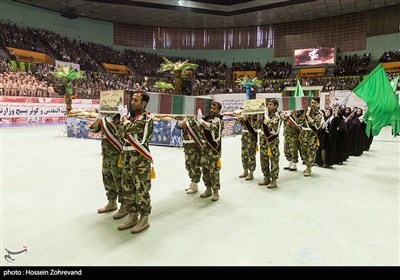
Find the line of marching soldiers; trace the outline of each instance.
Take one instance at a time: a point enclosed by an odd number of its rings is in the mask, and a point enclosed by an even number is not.
[[[90,128],[94,132],[102,131],[102,169],[103,181],[108,201],[107,205],[98,209],[98,213],[105,213],[118,210],[113,216],[114,220],[128,216],[127,220],[118,226],[119,231],[132,228],[131,233],[138,233],[150,227],[149,218],[151,211],[151,201],[150,197],[151,181],[155,176],[152,157],[149,147],[153,134],[153,121],[146,108],[150,98],[146,92],[136,91],[132,97],[130,113],[124,106],[119,106],[118,114],[106,115],[100,115]],[[240,177],[251,181],[256,166],[255,161],[256,150],[259,134],[260,140],[260,148],[261,168],[265,178],[258,185],[265,185],[269,188],[276,188],[279,171],[279,132],[282,122],[285,122],[285,143],[290,161],[290,170],[296,170],[298,148],[307,167],[304,171],[304,176],[310,176],[318,145],[317,131],[322,122],[322,112],[318,110],[319,97],[314,97],[308,110],[278,113],[277,109],[279,105],[277,99],[269,99],[264,115],[242,115],[236,118],[243,125],[242,144],[242,164],[244,170]],[[220,171],[221,145],[222,131],[224,127],[220,112],[222,105],[217,102],[212,102],[209,115],[203,117],[200,110],[195,118],[187,119],[179,122],[177,127],[182,129],[185,157],[185,165],[192,183],[185,189],[188,194],[197,192],[201,175],[207,189],[199,197],[204,198],[210,197],[212,201],[218,201],[220,185]],[[117,200],[120,204],[119,210]]]
[[[235,120],[243,125],[243,132],[241,142],[241,152],[243,173],[238,176],[247,180],[252,180],[254,171],[256,167],[256,154],[258,138],[259,136],[260,150],[260,160],[261,168],[264,178],[258,184],[272,189],[277,187],[277,181],[279,174],[279,132],[282,122],[284,123],[284,142],[285,156],[289,163],[284,169],[292,171],[297,170],[298,156],[299,150],[306,168],[303,172],[305,177],[311,176],[311,169],[314,163],[319,144],[318,135],[317,133],[322,124],[323,116],[322,112],[318,109],[319,103],[319,97],[313,97],[311,104],[306,110],[277,112],[277,109],[279,105],[277,100],[273,98],[268,100],[266,111],[264,115],[241,115]]]
[[[307,167],[304,171],[304,176],[310,176],[319,144],[317,132],[322,123],[323,113],[318,109],[319,103],[319,97],[314,97],[311,102],[311,105],[305,110],[278,113],[277,109],[279,104],[277,100],[273,98],[268,100],[265,114],[259,115],[247,115],[241,114],[236,118],[236,122],[241,123],[243,130],[241,141],[241,153],[243,172],[239,177],[250,181],[254,178],[253,173],[256,167],[256,156],[258,137],[260,140],[260,155],[261,169],[264,176],[263,180],[257,184],[266,186],[269,188],[276,188],[279,171],[279,131],[283,121],[285,124],[285,155],[290,164],[284,169],[293,170],[297,170],[298,155],[299,149],[303,160]],[[186,188],[186,193],[191,194],[197,192],[201,174],[201,167],[207,165],[207,162],[201,162],[201,157],[202,151],[196,143],[196,125],[192,125],[188,129],[187,124],[193,124],[193,119],[178,123],[178,128],[183,129],[183,137],[185,156],[185,164],[191,181],[190,185]]]
[[[153,134],[153,120],[146,108],[151,96],[141,90],[137,90],[132,94],[131,111],[128,112],[127,107],[118,106],[118,113],[105,115],[99,114],[98,118],[91,126],[89,130],[102,133],[102,174],[108,202],[104,207],[98,209],[99,214],[110,212],[118,210],[113,216],[114,219],[120,219],[128,216],[127,220],[118,226],[118,230],[124,230],[132,228],[131,233],[136,234],[150,227],[149,218],[152,209],[150,195],[151,181],[155,176],[153,165],[153,159],[149,147]],[[189,119],[179,122],[178,127],[184,131],[185,159],[186,167],[193,178],[188,190],[196,192],[201,173],[203,174],[203,179],[206,189],[199,197],[206,198],[211,196],[211,201],[219,200],[220,178],[219,173],[220,169],[221,145],[222,131],[224,127],[220,112],[222,105],[218,102],[212,102],[209,115],[203,116],[200,109],[195,118]],[[188,148],[193,143],[193,149]],[[119,210],[117,200],[120,204]],[[194,157],[198,151],[198,156]]]
[[[311,106],[304,110],[277,112],[278,103],[277,99],[269,99],[265,115],[240,115],[235,120],[243,126],[243,132],[241,142],[241,153],[243,173],[238,176],[247,180],[254,180],[253,174],[256,167],[256,156],[258,137],[260,145],[260,159],[261,169],[264,176],[263,180],[257,184],[273,189],[277,187],[277,181],[279,173],[279,131],[282,122],[284,127],[284,153],[288,163],[283,169],[296,172],[299,159],[299,153],[306,168],[303,172],[305,177],[311,176],[311,167],[315,164],[327,168],[335,164],[342,165],[349,155],[360,156],[363,151],[368,151],[373,139],[372,135],[368,137],[365,132],[366,125],[361,108],[355,107],[352,114],[350,108],[328,108],[324,111],[318,109],[319,97],[314,97],[311,102]]]

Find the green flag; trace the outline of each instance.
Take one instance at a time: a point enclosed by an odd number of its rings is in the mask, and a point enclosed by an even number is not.
[[[397,95],[397,87],[399,79],[400,76],[398,76],[390,82],[391,85],[395,94]]]
[[[294,95],[296,97],[300,97],[304,96],[304,94],[299,81],[300,80],[296,79],[297,81],[296,87]]]
[[[392,125],[392,135],[397,136],[400,131],[400,107],[398,103],[397,96],[393,94],[393,90],[381,63],[369,74],[368,78],[363,80],[353,91],[355,94],[366,102],[368,109],[364,117],[364,118],[367,123],[366,132],[367,136],[372,129],[373,136],[378,135],[382,128],[389,125]]]
[[[312,90],[309,90],[308,96],[310,97],[314,97]]]

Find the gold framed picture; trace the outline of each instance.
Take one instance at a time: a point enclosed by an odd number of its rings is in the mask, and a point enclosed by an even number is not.
[[[243,110],[245,115],[248,114],[264,114],[266,109],[265,98],[263,99],[257,99],[245,100],[243,106]]]
[[[102,113],[114,113],[118,112],[118,106],[121,105],[123,106],[126,105],[124,99],[124,90],[111,90],[107,91],[101,91],[100,94],[100,102],[99,111]]]

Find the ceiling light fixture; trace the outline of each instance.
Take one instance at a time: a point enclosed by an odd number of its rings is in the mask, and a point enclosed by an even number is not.
[[[184,1],[182,0],[180,0],[176,3],[181,6],[184,4]]]

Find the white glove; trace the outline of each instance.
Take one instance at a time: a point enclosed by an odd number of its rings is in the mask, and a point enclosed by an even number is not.
[[[118,107],[118,113],[120,114],[121,120],[123,116],[127,116],[128,114],[128,112],[127,105],[124,106],[120,105]]]
[[[309,116],[311,111],[311,107],[309,106],[307,110],[306,115]]]
[[[203,115],[201,109],[199,108],[197,113],[197,117],[196,119],[199,124],[201,124],[203,121]]]
[[[99,112],[97,117],[98,119],[102,119],[107,115],[100,113],[102,112]]]
[[[269,123],[270,119],[268,115],[269,114],[266,114],[264,120],[264,124],[268,125],[267,124]]]
[[[265,123],[269,122],[270,118],[269,117],[269,113],[268,109],[265,110],[264,119],[264,123]]]

